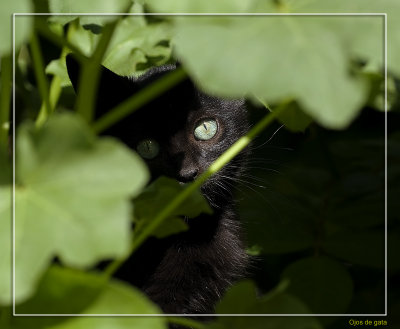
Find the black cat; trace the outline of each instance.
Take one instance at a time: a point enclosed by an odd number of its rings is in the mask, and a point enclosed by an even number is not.
[[[241,235],[241,229],[234,209],[233,190],[235,179],[239,177],[245,165],[247,154],[245,150],[204,184],[201,190],[213,209],[213,215],[204,215],[188,220],[189,230],[163,239],[149,238],[120,269],[116,276],[141,288],[165,313],[180,314],[212,313],[216,303],[231,284],[244,275],[248,261]],[[141,155],[149,166],[153,179],[161,175],[172,177],[183,183],[192,181],[207,169],[209,165],[240,137],[245,134],[248,128],[246,108],[243,100],[228,100],[206,95],[197,89],[191,80],[186,80],[181,83],[108,129],[104,134],[117,137]],[[135,78],[127,78],[121,77],[104,68],[102,70],[95,115],[100,116],[114,106],[164,74],[175,69],[175,65],[167,65],[151,69],[142,76]],[[67,60],[68,74],[76,90],[80,65],[69,55]]]

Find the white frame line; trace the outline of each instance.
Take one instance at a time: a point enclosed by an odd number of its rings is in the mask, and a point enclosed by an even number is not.
[[[387,104],[387,13],[13,13],[12,29],[13,52],[13,93],[12,97],[13,101],[13,123],[12,127],[13,145],[13,156],[12,160],[13,166],[13,186],[12,197],[13,195],[12,216],[13,247],[12,254],[12,302],[13,316],[18,317],[107,317],[111,316],[120,317],[135,317],[133,316],[148,317],[159,316],[166,317],[213,316],[222,317],[229,316],[234,317],[238,316],[259,317],[289,317],[293,316],[300,317],[325,317],[329,316],[336,317],[356,317],[367,316],[380,317],[388,315],[388,292],[387,267],[388,263],[387,250],[387,145],[387,115],[388,111]],[[385,171],[384,175],[385,179],[385,188],[384,195],[385,205],[384,209],[385,223],[385,244],[384,248],[385,252],[384,258],[385,268],[385,314],[26,314],[16,313],[15,294],[15,20],[17,16],[379,16],[384,18],[384,76],[385,80],[384,101],[385,125],[385,140],[384,144],[385,162]]]

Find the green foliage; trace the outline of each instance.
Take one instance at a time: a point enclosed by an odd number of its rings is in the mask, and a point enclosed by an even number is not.
[[[350,276],[344,267],[339,263],[333,260],[327,258],[315,257],[300,260],[288,266],[284,271],[282,276],[289,280],[288,292],[300,298],[309,305],[311,312],[318,314],[341,314],[346,312],[352,297],[353,289],[353,284]]]
[[[207,91],[231,97],[240,97],[247,94],[253,94],[272,103],[288,99],[296,99],[307,113],[326,126],[340,128],[348,124],[358,113],[367,92],[365,84],[356,76],[348,75],[348,60],[337,36],[324,26],[325,20],[321,18],[269,17],[253,17],[236,19],[231,17],[215,19],[197,17],[195,18],[181,18],[176,23],[176,52],[190,72]],[[285,70],[280,66],[281,62],[285,62]],[[205,53],[200,51],[205,48],[210,49]],[[223,52],[225,56],[219,56]],[[253,64],[250,68],[249,63]]]
[[[117,281],[107,282],[104,276],[94,273],[87,273],[53,266],[48,270],[39,284],[38,292],[28,301],[17,306],[17,313],[24,314],[104,314],[124,314],[128,313],[149,314],[157,314],[161,311],[149,301],[143,294],[132,287]],[[9,324],[9,328],[52,328],[56,329],[99,327],[120,329],[131,328],[154,328],[159,329],[166,328],[164,319],[159,317],[85,317],[64,319],[55,317],[43,317],[41,318],[14,318]]]
[[[224,298],[217,306],[216,313],[225,314],[303,314],[310,313],[306,306],[294,296],[290,295],[285,292],[285,284],[281,285],[275,290],[266,295],[259,297],[256,296],[257,289],[253,283],[249,281],[244,281],[229,289]],[[300,318],[296,317],[277,317],[271,318],[267,321],[261,317],[253,317],[249,318],[239,317],[221,317],[217,322],[209,327],[212,328],[242,328],[246,326],[253,328],[323,328],[315,318],[309,317]]]
[[[173,198],[180,194],[185,188],[175,180],[165,177],[161,177],[146,188],[134,202],[135,206],[134,211],[135,219],[137,226],[136,231],[139,235],[142,229],[150,223],[155,216],[164,209]],[[198,189],[189,196],[184,203],[172,211],[156,229],[152,231],[152,235],[160,238],[187,230],[187,226],[182,217],[194,218],[203,213],[212,213],[211,209]]]
[[[73,0],[48,0],[50,13],[62,13],[66,14],[71,13],[121,13],[126,12],[131,4],[131,0],[117,0],[113,1],[101,0],[89,0],[85,1]],[[115,16],[101,15],[87,16],[82,17],[82,24],[103,24],[115,20]],[[58,16],[52,16],[52,20],[62,24],[65,24],[79,16],[74,15],[68,16]]]
[[[15,239],[16,267],[16,301],[24,300],[34,292],[36,283],[47,267],[52,257],[56,254],[66,264],[77,267],[88,267],[105,258],[122,256],[129,250],[130,240],[130,207],[128,198],[138,193],[147,181],[148,175],[147,169],[140,158],[118,142],[110,139],[96,141],[95,137],[79,119],[72,115],[63,114],[50,119],[42,129],[36,131],[32,124],[26,124],[20,128],[17,140],[17,165],[16,169],[17,181],[15,198],[16,234]],[[9,187],[2,187],[2,194],[10,191]],[[9,274],[9,267],[0,269]],[[82,199],[86,205],[82,208]]]
[[[1,21],[0,38],[1,75],[0,138],[0,246],[3,255],[0,260],[0,328],[166,328],[166,320],[160,317],[44,317],[26,318],[10,317],[11,287],[12,209],[10,127],[11,119],[17,123],[15,207],[15,276],[17,313],[72,314],[157,314],[162,311],[135,289],[110,277],[117,267],[150,236],[160,238],[186,230],[185,219],[211,210],[199,191],[200,185],[252,141],[267,145],[255,147],[238,193],[239,211],[246,227],[249,249],[255,251],[259,262],[253,280],[238,283],[229,290],[217,306],[217,313],[250,314],[361,313],[383,313],[384,218],[384,161],[383,114],[361,111],[365,103],[382,111],[383,62],[382,41],[383,17],[211,16],[79,16],[75,13],[162,12],[266,12],[271,13],[388,12],[388,64],[391,86],[389,133],[388,203],[389,249],[398,249],[399,221],[398,209],[400,148],[398,131],[398,91],[400,39],[400,6],[397,0],[273,1],[211,1],[191,2],[178,0],[58,1],[3,0],[0,4]],[[263,103],[273,114],[264,118],[261,110],[253,110],[254,128],[214,163],[208,171],[192,184],[183,186],[164,176],[146,187],[149,177],[147,168],[137,154],[117,141],[96,134],[185,77],[184,71],[207,92],[228,97],[247,97],[254,103]],[[183,64],[182,71],[109,113],[91,125],[90,105],[95,99],[81,97],[78,113],[65,114],[63,109],[72,109],[74,101],[65,65],[65,55],[72,50],[80,58],[89,57],[88,65],[99,62],[117,74],[127,76],[139,74],[152,66],[172,62],[171,53]],[[329,327],[329,322],[309,317],[220,317],[205,325],[182,318],[175,322],[193,328],[322,328],[320,322]],[[16,92],[17,118],[9,118],[11,71],[10,16],[12,12],[27,12],[42,5],[53,13],[71,13],[71,16],[16,17]],[[277,135],[287,136],[277,142],[269,140],[274,131],[264,131],[276,117],[285,126]],[[290,158],[271,148],[270,144],[284,146],[294,144],[296,150]],[[83,78],[87,96],[96,93],[93,73]],[[389,252],[390,274],[395,276],[400,267],[397,256]],[[112,260],[110,267],[101,274],[90,269],[102,260]],[[40,61],[46,66],[46,73],[54,76],[49,84]],[[269,159],[281,161],[281,165],[273,166]],[[61,265],[51,264],[55,256]],[[286,130],[305,133],[290,135]],[[325,128],[340,129],[334,133]],[[30,38],[30,47],[23,43]]]
[[[12,33],[12,14],[17,13],[32,12],[32,2],[29,0],[11,1],[13,0],[2,0],[0,3],[0,57],[1,57],[11,52],[13,46]],[[16,47],[20,46],[22,42],[28,38],[30,32],[30,28],[32,24],[32,17],[16,17],[15,43]]]

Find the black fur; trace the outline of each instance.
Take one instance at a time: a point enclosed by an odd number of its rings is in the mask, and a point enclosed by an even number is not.
[[[161,239],[149,238],[121,268],[117,274],[118,277],[139,287],[167,313],[180,314],[212,313],[216,303],[233,282],[243,276],[248,260],[242,240],[241,230],[234,207],[232,180],[239,177],[246,161],[246,150],[204,184],[201,190],[214,210],[213,215],[203,215],[188,221],[189,231]],[[151,137],[160,143],[160,153],[154,160],[147,160],[153,179],[161,175],[171,176],[181,182],[187,182],[194,179],[207,169],[209,165],[241,136],[245,134],[248,128],[246,110],[243,100],[227,100],[206,95],[199,91],[190,80],[186,80],[107,130],[105,134],[115,136],[134,149],[141,139]],[[151,69],[141,77],[128,79],[118,76],[103,68],[96,110],[98,116],[167,72],[176,68],[172,65]],[[203,118],[215,118],[219,126],[217,135],[209,141],[199,141],[194,138],[193,133],[196,123]],[[68,55],[67,62],[69,74],[74,87],[77,87],[79,65]]]

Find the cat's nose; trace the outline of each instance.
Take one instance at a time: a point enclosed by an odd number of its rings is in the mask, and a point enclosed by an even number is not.
[[[192,167],[188,168],[185,168],[180,170],[178,175],[178,179],[180,182],[184,182],[184,183],[192,181],[197,177],[199,172],[198,168]]]

